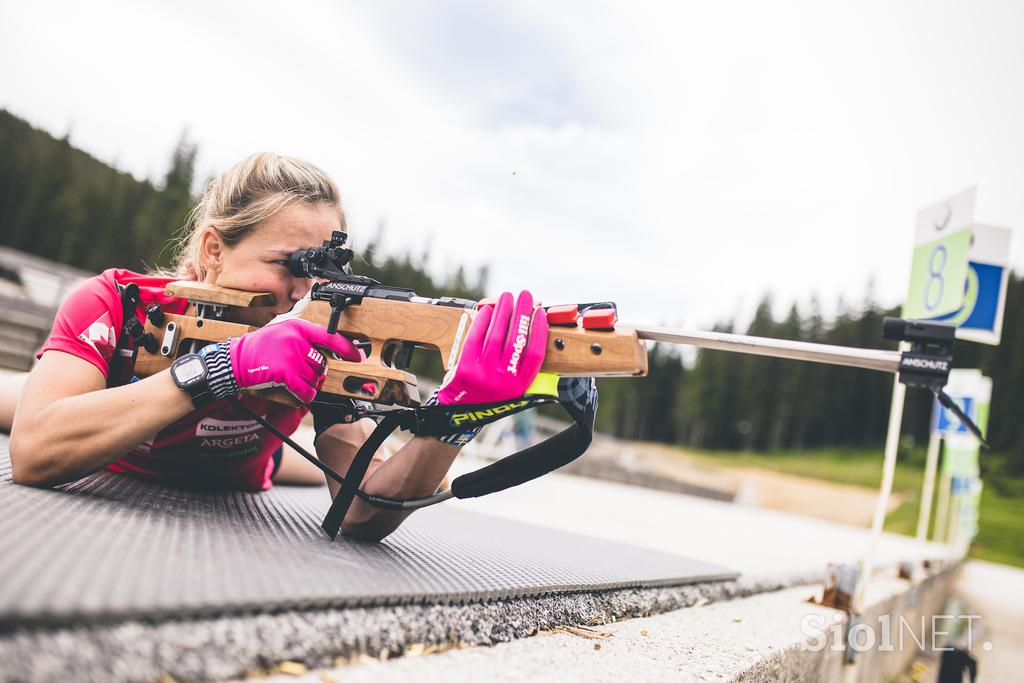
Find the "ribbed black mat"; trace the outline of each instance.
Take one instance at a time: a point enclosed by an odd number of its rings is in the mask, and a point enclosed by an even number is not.
[[[278,487],[260,494],[213,494],[165,488],[120,475],[101,473],[53,491],[12,484],[6,439],[0,436],[0,626],[47,625],[131,618],[164,618],[301,608],[463,602],[572,591],[678,585],[735,578],[736,574],[721,567],[668,554],[440,506],[418,512],[381,544],[345,540],[329,541],[318,525],[330,502],[325,488]]]

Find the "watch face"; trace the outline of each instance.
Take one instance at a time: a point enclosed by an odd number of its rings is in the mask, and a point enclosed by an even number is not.
[[[204,375],[205,369],[204,365],[200,359],[196,358],[191,358],[180,364],[175,366],[175,375],[180,383],[186,384],[200,378]]]

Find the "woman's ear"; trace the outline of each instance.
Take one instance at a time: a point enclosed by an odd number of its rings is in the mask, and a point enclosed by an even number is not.
[[[211,227],[203,228],[200,238],[199,259],[207,274],[216,277],[221,271],[225,248],[224,244],[220,236],[215,229]]]

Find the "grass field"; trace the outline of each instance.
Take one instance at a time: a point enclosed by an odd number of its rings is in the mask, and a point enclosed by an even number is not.
[[[863,486],[877,490],[881,483],[883,455],[881,449],[822,449],[802,452],[777,452],[768,454],[725,452],[685,452],[713,465],[729,467],[759,467],[829,481]],[[970,552],[970,557],[1024,567],[1024,497],[1004,497],[987,485],[982,493],[978,536],[974,540]],[[912,536],[916,533],[924,466],[924,451],[912,451],[897,461],[893,490],[902,494],[906,501],[886,518],[885,530]]]

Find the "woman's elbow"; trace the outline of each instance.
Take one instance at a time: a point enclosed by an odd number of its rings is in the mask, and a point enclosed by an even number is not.
[[[12,481],[17,484],[40,487],[48,487],[54,485],[45,474],[45,468],[41,466],[42,460],[39,456],[38,448],[29,437],[19,435],[18,431],[14,430],[11,435],[9,446],[9,452]]]
[[[42,488],[52,488],[55,484],[46,477],[32,471],[25,471],[25,468],[14,467],[12,462],[12,482],[16,484],[21,485]]]
[[[76,476],[67,469],[68,453],[59,449],[56,445],[34,436],[37,432],[33,430],[19,430],[13,429],[10,437],[9,450],[13,483],[37,487],[51,488],[60,484],[73,481],[81,475]]]

